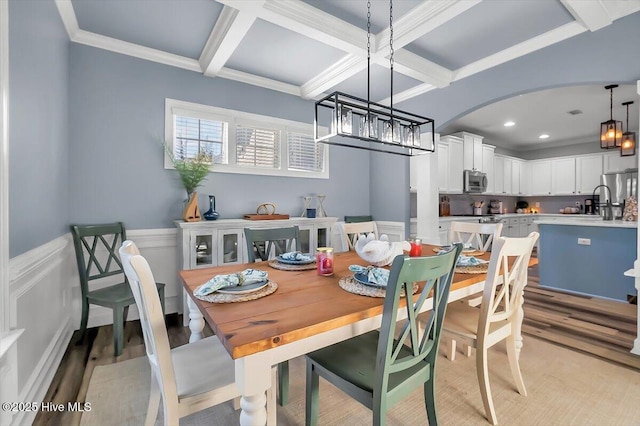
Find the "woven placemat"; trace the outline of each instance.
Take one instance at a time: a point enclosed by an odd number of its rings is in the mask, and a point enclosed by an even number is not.
[[[282,263],[275,259],[268,262],[268,265],[273,268],[276,269],[288,271],[300,271],[316,269],[316,263],[314,262],[309,264],[299,265],[286,264]]]
[[[261,289],[252,293],[242,294],[224,294],[215,292],[204,296],[197,296],[194,294],[195,297],[201,300],[213,303],[233,303],[254,300],[267,296],[275,292],[278,287],[277,283],[273,281],[269,281],[267,285]]]
[[[485,273],[488,271],[489,263],[484,263],[486,264],[482,264],[471,266],[458,266],[454,269],[456,273],[469,274],[480,274]]]
[[[460,254],[462,254],[466,256],[478,256],[483,255],[487,252],[478,250],[470,251],[464,251]],[[445,250],[442,248],[435,247],[434,249],[433,247],[433,251],[437,253],[442,250]]]
[[[382,288],[374,287],[362,284],[358,282],[351,276],[349,277],[340,278],[339,283],[340,287],[346,291],[355,294],[371,297],[375,297],[384,298],[386,295],[386,289]],[[413,283],[412,294],[414,294],[418,291],[419,287],[417,283]],[[401,296],[404,296],[404,291],[402,291]]]

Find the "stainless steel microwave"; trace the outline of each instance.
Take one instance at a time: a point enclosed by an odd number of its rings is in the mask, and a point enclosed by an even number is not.
[[[464,170],[463,179],[464,186],[463,187],[465,193],[482,193],[486,191],[487,187],[487,178],[486,173],[474,170]]]

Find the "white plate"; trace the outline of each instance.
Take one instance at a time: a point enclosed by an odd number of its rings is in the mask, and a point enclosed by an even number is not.
[[[218,293],[225,294],[245,294],[255,292],[263,288],[268,285],[268,279],[267,281],[263,281],[251,284],[241,286],[229,287],[217,290]]]

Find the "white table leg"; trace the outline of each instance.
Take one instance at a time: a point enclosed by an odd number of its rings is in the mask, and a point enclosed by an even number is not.
[[[189,317],[190,319],[189,326],[191,333],[189,340],[190,343],[196,341],[203,339],[203,331],[205,323],[202,315],[199,309],[196,305],[192,298],[187,296],[187,302],[189,310]]]
[[[271,387],[271,379],[272,373],[269,359],[264,352],[241,358],[235,360],[235,369],[236,383],[242,392],[240,422],[240,426],[262,426],[266,425],[268,420],[266,407],[267,403],[266,391]],[[273,413],[271,413],[270,424],[272,420]]]

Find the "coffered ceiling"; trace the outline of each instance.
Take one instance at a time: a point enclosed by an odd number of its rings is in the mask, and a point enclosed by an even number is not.
[[[366,0],[55,0],[71,41],[185,69],[210,77],[230,79],[312,99],[337,89],[366,98],[367,37]],[[394,104],[419,96],[508,61],[587,31],[596,31],[627,15],[640,11],[640,0],[394,0],[393,4],[394,88]],[[389,3],[384,0],[371,0],[371,96],[374,101],[389,103]]]

